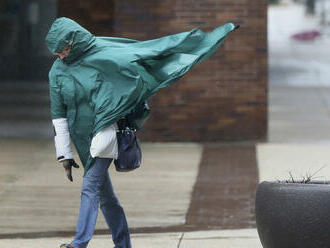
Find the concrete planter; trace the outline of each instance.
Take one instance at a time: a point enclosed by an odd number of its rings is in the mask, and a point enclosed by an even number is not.
[[[307,184],[276,182],[262,182],[258,187],[256,199],[256,219],[259,236],[262,244],[264,248],[330,248],[330,185],[328,183],[313,181]]]

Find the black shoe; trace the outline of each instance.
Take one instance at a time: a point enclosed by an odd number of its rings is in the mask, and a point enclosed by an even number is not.
[[[70,244],[61,244],[60,248],[73,248],[75,247]]]

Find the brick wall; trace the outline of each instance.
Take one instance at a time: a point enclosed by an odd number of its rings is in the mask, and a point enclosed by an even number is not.
[[[157,38],[162,36],[190,30],[197,27],[207,32],[218,26],[230,21],[241,25],[241,29],[229,35],[220,49],[207,60],[197,65],[186,75],[175,84],[158,92],[151,100],[152,114],[140,136],[143,140],[154,141],[221,141],[244,140],[265,140],[267,131],[267,0],[144,0],[95,0],[91,1],[67,0],[59,0],[59,15],[73,18],[95,34],[99,35],[118,36],[141,40]]]

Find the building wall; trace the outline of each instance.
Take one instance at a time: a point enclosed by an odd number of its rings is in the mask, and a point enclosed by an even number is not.
[[[73,18],[95,34],[99,35],[118,36],[141,40],[157,38],[162,36],[190,30],[197,27],[206,32],[210,31],[214,28],[227,22],[239,23],[242,27],[228,36],[225,42],[215,54],[201,64],[196,65],[191,71],[171,87],[161,90],[149,102],[152,108],[152,114],[140,135],[142,140],[155,141],[222,141],[245,140],[265,140],[267,131],[267,0],[144,0],[95,0],[91,1],[67,0],[58,0],[59,15]]]

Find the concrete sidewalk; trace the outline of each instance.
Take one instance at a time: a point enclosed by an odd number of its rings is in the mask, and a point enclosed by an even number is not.
[[[164,144],[144,143],[142,147],[144,157],[142,167],[131,173],[119,173],[110,167],[110,173],[116,193],[124,207],[132,234],[132,242],[135,248],[142,247],[198,247],[206,245],[210,247],[239,247],[243,241],[247,247],[259,247],[260,243],[256,234],[253,211],[254,196],[257,179],[254,145],[244,144],[211,144],[169,143]],[[70,242],[74,233],[79,204],[82,169],[74,171],[74,183],[70,183],[65,177],[64,172],[55,159],[53,141],[2,139],[0,155],[2,159],[1,163],[0,194],[0,244],[9,247],[33,247],[37,244],[48,247],[55,247],[64,242]],[[90,247],[108,247],[113,244],[106,225],[100,213],[95,234]],[[246,178],[242,181],[242,173]],[[236,229],[231,231],[222,229]]]
[[[207,231],[192,232],[172,233],[139,234],[134,234],[131,236],[132,240],[132,246],[135,248],[155,247],[164,248],[198,248],[202,247],[213,248],[262,248],[255,229],[244,229],[242,230]],[[57,238],[24,239],[4,239],[0,240],[0,245],[4,247],[13,248],[51,247],[59,247],[59,243],[67,242],[67,238]],[[90,243],[89,247],[94,248],[102,248],[111,247],[112,242],[109,235],[95,235]]]
[[[73,170],[74,183],[69,182],[66,178],[64,170],[54,157],[53,141],[14,140],[4,139],[0,141],[3,148],[0,152],[1,159],[0,200],[0,234],[51,232],[63,231],[74,232],[80,201],[80,191],[83,172],[82,168]],[[190,202],[190,197],[198,172],[198,167],[201,157],[201,146],[197,144],[187,144],[183,145],[173,143],[169,144],[142,144],[143,156],[142,166],[138,170],[128,173],[119,173],[115,171],[113,163],[110,167],[109,172],[115,191],[125,210],[131,228],[173,226],[183,224]],[[97,223],[96,229],[107,229],[107,225],[101,215]]]
[[[330,145],[330,76],[328,68],[330,67],[330,51],[327,47],[330,41],[328,33],[328,27],[322,27],[316,17],[306,16],[304,6],[286,0],[280,5],[269,7],[269,124],[268,143],[258,145],[257,150],[258,154],[259,180],[267,180],[288,179],[290,171],[296,179],[300,179],[304,176],[315,174],[314,178],[320,180],[326,180],[330,178],[330,159],[329,155]],[[300,32],[313,29],[320,30],[322,36],[315,41],[301,42],[292,40],[291,35]]]

